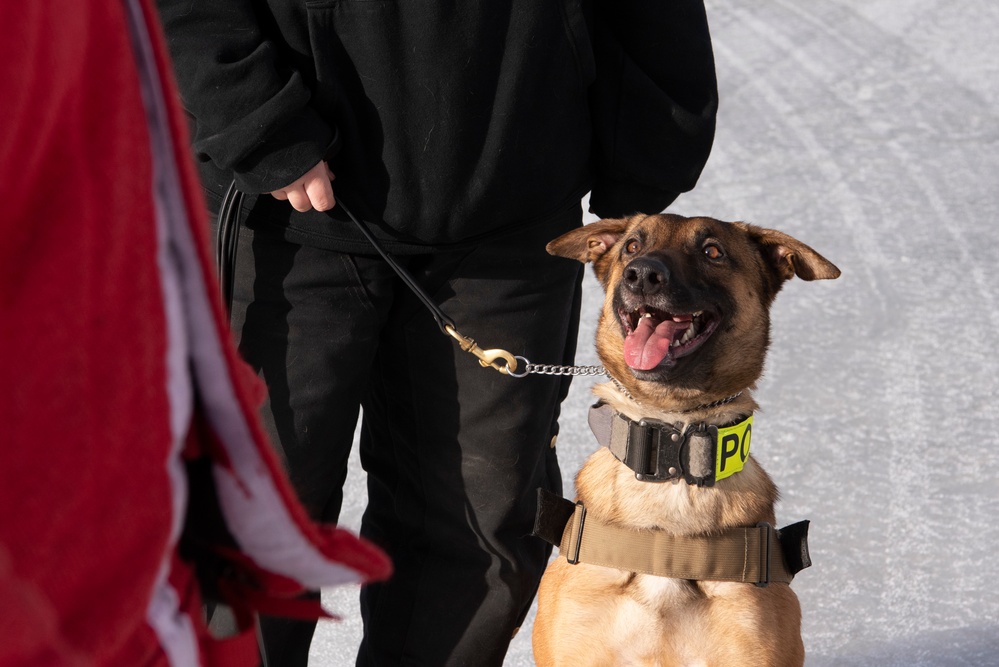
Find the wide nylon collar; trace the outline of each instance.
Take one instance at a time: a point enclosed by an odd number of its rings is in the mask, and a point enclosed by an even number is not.
[[[599,402],[590,408],[589,425],[599,443],[609,449],[615,457],[635,472],[637,480],[651,482],[663,482],[683,479],[690,485],[709,486],[742,470],[749,457],[753,419],[752,414],[735,424],[719,427],[701,422],[690,424],[681,430],[682,424],[673,425],[654,419],[631,420],[603,402]]]

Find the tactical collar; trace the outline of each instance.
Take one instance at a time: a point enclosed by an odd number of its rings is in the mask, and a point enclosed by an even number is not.
[[[631,420],[603,402],[599,402],[590,408],[589,425],[599,443],[609,449],[615,457],[635,472],[637,480],[651,482],[663,482],[684,479],[688,484],[711,487],[716,482],[742,470],[749,456],[753,419],[753,414],[734,424],[720,427],[701,422],[690,424],[681,430],[683,423],[670,424],[654,419]]]

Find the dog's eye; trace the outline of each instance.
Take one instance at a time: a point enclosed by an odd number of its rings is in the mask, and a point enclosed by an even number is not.
[[[722,258],[724,254],[720,247],[715,244],[711,243],[704,246],[703,251],[708,258],[712,260],[717,260]]]
[[[636,239],[630,239],[626,244],[625,249],[626,253],[630,254],[634,254],[640,251],[642,247],[642,245],[640,241]]]

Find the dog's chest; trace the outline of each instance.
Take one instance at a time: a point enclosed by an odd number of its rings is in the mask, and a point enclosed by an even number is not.
[[[613,625],[615,665],[662,665],[690,667],[705,665],[699,646],[687,640],[691,637],[703,637],[704,599],[697,585],[691,582],[647,575],[636,575],[628,585],[626,596],[618,606]]]
[[[633,598],[648,608],[658,611],[674,608],[682,604],[688,604],[698,595],[696,590],[689,581],[649,575],[636,575],[630,587],[630,592]]]
[[[608,521],[638,529],[666,529],[677,534],[693,534],[709,532],[718,528],[719,519],[724,513],[725,498],[713,489],[700,489],[681,482],[651,483],[636,480],[634,473],[620,464],[605,447],[593,453],[576,478],[580,498],[590,511]]]

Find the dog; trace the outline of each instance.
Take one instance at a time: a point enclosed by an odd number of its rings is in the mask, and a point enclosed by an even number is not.
[[[787,583],[796,570],[807,566],[806,523],[774,531],[777,486],[749,453],[752,416],[758,407],[751,394],[761,374],[770,340],[770,306],[786,280],[796,276],[807,281],[838,278],[840,270],[810,247],[784,233],[740,222],[663,214],[598,221],[562,235],[546,246],[551,254],[591,264],[606,293],[597,333],[597,352],[612,381],[594,388],[599,401],[590,423],[606,444],[589,457],[576,477],[577,503],[564,500],[553,541],[562,548],[542,577],[533,632],[534,656],[539,667],[612,665],[760,667],[801,666],[804,661],[799,602]],[[714,562],[728,558],[737,562],[726,570]],[[540,508],[539,525],[553,511]]]

